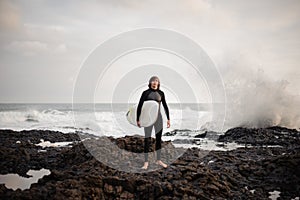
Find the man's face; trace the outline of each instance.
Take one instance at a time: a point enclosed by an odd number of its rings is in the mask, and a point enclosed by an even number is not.
[[[157,88],[158,86],[158,82],[159,84],[158,79],[153,79],[155,80],[151,81],[151,87],[153,88]]]

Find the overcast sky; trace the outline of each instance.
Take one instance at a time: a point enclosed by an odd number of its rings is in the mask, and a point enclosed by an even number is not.
[[[72,95],[74,82],[84,60],[95,47],[113,36],[123,32],[139,28],[148,27],[164,28],[174,30],[186,35],[196,41],[210,57],[222,74],[232,70],[250,68],[254,71],[259,68],[273,80],[288,80],[288,91],[299,95],[300,85],[300,72],[299,68],[300,52],[300,0],[261,0],[245,1],[237,0],[233,1],[227,0],[162,0],[139,0],[59,1],[52,0],[16,1],[0,0],[0,102],[72,102]],[[175,96],[168,95],[170,101],[176,101]],[[229,81],[228,75],[223,81]],[[145,82],[150,78],[147,76]]]

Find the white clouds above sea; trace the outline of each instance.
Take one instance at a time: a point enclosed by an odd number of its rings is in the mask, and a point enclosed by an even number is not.
[[[95,48],[100,43],[121,32],[144,27],[152,27],[172,29],[187,35],[201,45],[216,64],[226,78],[226,72],[233,70],[248,68],[255,71],[259,68],[273,80],[286,80],[290,83],[287,88],[292,92],[299,95],[299,89],[300,29],[300,2],[296,0],[289,0],[285,1],[275,0],[254,1],[190,0],[140,1],[136,0],[68,1],[15,1],[1,0],[0,5],[0,82],[1,102],[71,102],[73,83],[81,64],[91,50]]]

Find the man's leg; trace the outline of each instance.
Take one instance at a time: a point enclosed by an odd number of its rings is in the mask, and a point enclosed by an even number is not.
[[[160,113],[158,117],[158,118],[154,125],[155,130],[156,142],[155,147],[157,158],[157,160],[160,160],[161,158],[161,141],[162,143],[161,139],[162,135],[163,127],[162,115]]]
[[[149,161],[148,160],[148,155],[150,142],[151,136],[153,125],[152,125],[148,127],[144,127],[145,136],[144,141],[144,152],[145,162]]]

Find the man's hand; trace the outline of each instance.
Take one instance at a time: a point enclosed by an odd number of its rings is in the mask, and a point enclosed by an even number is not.
[[[137,124],[139,128],[141,128],[140,121],[137,121]]]
[[[170,126],[170,120],[167,120],[167,128],[171,127]]]

